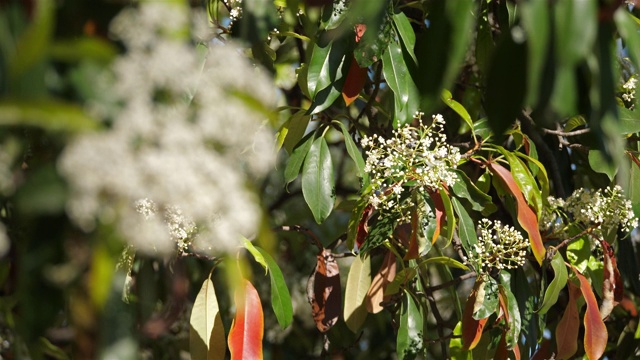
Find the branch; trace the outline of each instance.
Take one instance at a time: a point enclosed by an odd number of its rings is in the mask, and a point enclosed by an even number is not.
[[[546,134],[550,134],[559,136],[566,137],[576,136],[588,133],[592,130],[590,128],[586,128],[578,130],[567,132],[562,131],[558,130],[554,130],[545,128],[541,128],[542,131]]]
[[[477,276],[477,272],[469,272],[451,280],[447,282],[440,284],[428,287],[427,290],[431,292],[443,289],[452,286],[459,284],[461,282]]]
[[[306,228],[302,227],[298,225],[294,225],[288,226],[285,225],[280,227],[275,228],[274,231],[293,231],[301,233],[307,236],[311,240],[312,244],[318,247],[319,251],[323,251],[324,247],[316,235],[310,230]]]

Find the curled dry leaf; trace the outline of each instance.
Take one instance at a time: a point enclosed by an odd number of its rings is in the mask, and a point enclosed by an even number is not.
[[[602,241],[604,259],[603,261],[604,265],[603,288],[603,300],[600,309],[601,318],[606,319],[614,308],[623,299],[623,283],[619,272],[617,266],[615,255],[611,246],[606,241]]]
[[[463,314],[462,321],[462,335],[463,349],[468,350],[475,348],[480,340],[485,325],[488,319],[488,317],[479,320],[474,318],[473,315],[477,307],[476,303],[478,299],[482,299],[484,297],[481,293],[478,297],[479,290],[485,289],[484,288],[482,279],[478,279],[475,284],[467,300]]]
[[[307,294],[308,300],[312,308],[312,314],[317,327],[319,331],[324,332],[328,331],[337,321],[340,315],[342,304],[342,300],[340,279],[339,268],[334,256],[329,249],[323,249],[317,256],[317,261],[316,266],[307,283]]]
[[[394,254],[388,251],[385,256],[381,267],[379,271],[373,279],[370,287],[366,295],[365,300],[367,311],[374,314],[382,311],[383,307],[381,303],[388,300],[389,297],[384,295],[385,290],[389,284],[393,281],[396,275],[396,260]]]

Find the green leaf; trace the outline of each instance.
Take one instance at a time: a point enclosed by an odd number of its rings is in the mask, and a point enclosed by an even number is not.
[[[402,306],[400,312],[400,322],[397,337],[397,354],[399,359],[415,359],[418,355],[423,353],[424,349],[423,336],[423,318],[419,308],[412,296],[407,292],[403,298]]]
[[[296,146],[304,135],[310,120],[310,115],[307,115],[304,110],[300,110],[292,115],[287,124],[286,130],[287,129],[286,135],[282,144],[288,153],[291,154]]]
[[[528,168],[514,153],[503,148],[504,147],[497,146],[498,150],[507,158],[510,166],[510,171],[516,183],[522,192],[528,203],[533,207],[536,212],[537,218],[540,218],[543,205],[542,204],[542,197],[541,192],[536,182]]]
[[[451,243],[455,231],[456,223],[456,218],[454,215],[451,199],[448,194],[444,189],[440,188],[439,190],[442,200],[444,207],[447,220],[446,226],[445,228],[447,232],[441,235],[446,238],[449,244]]]
[[[384,296],[396,294],[400,291],[401,287],[403,287],[414,279],[418,272],[418,270],[414,267],[407,267],[396,273],[394,279],[387,286],[384,292]]]
[[[625,191],[625,193],[630,201],[631,201],[632,207],[635,217],[640,218],[640,165],[632,162],[630,164],[628,187]]]
[[[621,134],[625,135],[632,134],[640,132],[640,113],[636,110],[633,111],[621,106],[618,106],[618,110],[619,120],[618,124]]]
[[[479,288],[474,306],[473,319],[480,320],[489,317],[498,310],[499,302],[499,292],[498,283],[491,277],[487,276]]]
[[[291,297],[282,272],[277,263],[267,251],[259,247],[254,247],[262,257],[270,274],[271,288],[271,303],[278,322],[281,328],[284,329],[288,327],[293,321],[293,310]]]
[[[482,211],[486,209],[494,210],[495,206],[491,197],[476,186],[462,170],[454,169],[459,181],[454,182],[451,189],[456,196],[463,198],[469,201],[472,206],[472,209],[476,211]]]
[[[593,51],[593,46],[596,39],[597,27],[597,1],[571,0],[565,0],[555,4],[554,8],[555,12],[555,47],[556,59],[560,64],[568,66],[573,66]]]
[[[469,215],[466,210],[462,205],[459,200],[454,197],[451,200],[453,207],[455,211],[458,216],[459,222],[459,226],[458,230],[460,239],[463,247],[468,254],[473,248],[473,244],[474,246],[477,242],[477,236],[476,231],[473,220]]]
[[[342,71],[343,65],[348,68],[349,64],[344,65],[347,50],[345,41],[341,39],[326,42],[325,44],[321,33],[319,41],[313,45],[313,49],[308,67],[307,80],[308,90],[312,100],[316,100],[319,92],[327,88],[341,77],[343,77]]]
[[[322,12],[320,27],[323,30],[329,30],[338,28],[342,23],[349,13],[348,9],[349,5],[349,0],[339,0],[327,5],[325,5]]]
[[[296,179],[303,165],[305,159],[314,140],[314,132],[311,132],[304,137],[293,149],[290,157],[287,162],[284,173],[284,178],[286,183],[289,183]]]
[[[443,89],[441,96],[442,101],[450,108],[456,112],[462,118],[472,131],[472,135],[475,139],[475,131],[473,127],[473,120],[464,106],[455,100],[454,100],[452,95],[449,90]]]
[[[309,206],[317,223],[321,223],[328,217],[332,210],[335,200],[335,186],[333,172],[333,166],[329,149],[324,137],[318,137],[312,144],[304,164],[302,175],[302,190],[305,200]]]
[[[392,18],[398,35],[402,42],[404,48],[416,64],[418,63],[417,59],[415,55],[414,50],[416,38],[415,33],[407,16],[404,13],[400,12],[392,15]]]
[[[412,78],[404,58],[401,47],[395,41],[390,41],[388,49],[382,54],[383,73],[388,85],[394,93],[394,119],[393,123],[396,128],[410,122],[419,107],[419,94],[416,86]]]
[[[610,181],[614,181],[613,180],[618,170],[616,165],[611,160],[607,159],[603,152],[599,150],[589,150],[588,157],[589,164],[592,169],[596,172],[606,174]]]
[[[506,333],[506,337],[507,349],[512,349],[518,345],[519,337],[521,329],[521,317],[516,298],[510,289],[510,273],[502,271],[500,275],[501,284],[499,286],[499,291],[502,297],[507,300],[508,320],[508,330]]]
[[[431,263],[444,265],[449,267],[461,269],[469,272],[469,268],[455,259],[445,256],[439,256],[435,257],[429,258],[420,262],[419,266],[431,264]]]
[[[551,21],[549,10],[549,3],[545,0],[532,0],[534,1],[521,2],[519,5],[521,22],[527,37],[528,56],[527,63],[528,73],[527,82],[527,98],[526,103],[533,106],[537,104],[541,89],[540,87],[544,69],[548,53],[548,45]]]
[[[354,161],[359,177],[363,178],[367,175],[364,170],[365,162],[359,149],[355,143],[353,139],[349,133],[347,128],[342,122],[336,121],[335,123],[339,124],[345,140],[345,144],[347,151],[350,156]]]
[[[389,6],[390,0],[383,0],[379,1],[356,1],[352,2],[353,6],[350,12],[350,20],[355,24],[364,24],[367,30],[356,45],[353,53],[356,61],[361,68],[365,68],[370,66],[381,58],[383,52],[386,51],[387,46],[393,39],[393,26],[389,12]]]
[[[557,302],[560,292],[566,285],[568,274],[562,255],[558,252],[556,252],[551,261],[551,265],[554,271],[554,278],[546,289],[543,301],[538,312],[541,314],[546,314],[551,307]]]
[[[33,20],[21,35],[17,41],[15,52],[8,62],[9,76],[12,79],[17,79],[30,69],[42,61],[47,52],[54,27],[55,3],[53,0],[38,0],[34,7],[35,11],[33,15]]]
[[[356,257],[351,265],[349,272],[345,291],[343,316],[347,326],[352,332],[357,333],[366,319],[368,312],[364,301],[367,293],[371,285],[372,280],[371,275],[371,260],[369,254],[364,254]]]
[[[617,29],[625,43],[625,48],[628,52],[636,67],[636,68],[640,67],[640,34],[638,34],[639,24],[633,18],[637,19],[627,11],[626,7],[619,7],[617,11],[614,14],[614,20],[617,26]]]
[[[69,40],[59,40],[51,44],[49,51],[52,58],[56,60],[71,63],[89,60],[93,60],[105,64],[112,60],[119,53],[114,44],[104,39],[96,37],[85,37],[87,36]]]
[[[247,239],[244,239],[244,246],[252,255],[253,256],[255,261],[259,263],[265,270],[265,275],[267,274],[269,269],[264,257],[262,255],[258,250],[252,243],[252,242]]]
[[[191,358],[195,360],[204,360],[225,359],[226,343],[224,328],[219,311],[218,304],[213,284],[209,277],[204,282],[197,296],[193,306],[190,318],[190,348]]]
[[[55,100],[40,100],[36,101],[0,101],[0,125],[23,126],[33,126],[41,128],[48,131],[63,131],[74,132],[95,129],[99,127],[99,123],[95,120],[85,114],[81,108],[74,104],[70,104]]]
[[[566,256],[569,263],[576,267],[581,273],[584,273],[587,267],[589,257],[591,256],[590,243],[586,237],[583,236],[571,242],[567,247]],[[568,231],[568,236],[574,236],[580,233],[578,229],[573,228]]]

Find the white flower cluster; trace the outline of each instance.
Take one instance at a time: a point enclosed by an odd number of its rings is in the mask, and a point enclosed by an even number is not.
[[[528,246],[528,241],[524,239],[521,233],[512,226],[506,225],[503,226],[500,221],[491,221],[487,219],[482,219],[478,227],[480,235],[478,239],[478,243],[474,245],[474,249],[470,252],[468,260],[475,267],[477,272],[482,273],[487,273],[493,269],[499,270],[516,268],[524,265]]]
[[[572,216],[574,221],[584,224],[586,226],[595,226],[596,230],[609,229],[620,226],[624,229],[631,230],[638,226],[638,220],[634,215],[631,202],[624,197],[624,193],[620,185],[603,190],[599,189],[595,191],[587,189],[581,188],[573,192],[571,196],[566,199],[565,204],[565,208],[568,214]]]
[[[276,93],[268,77],[256,69],[231,45],[210,45],[205,59],[187,36],[191,12],[186,4],[160,1],[140,3],[138,7],[124,10],[112,23],[112,33],[126,45],[127,52],[114,61],[112,68],[115,85],[113,89],[121,106],[107,130],[82,135],[69,144],[59,162],[59,169],[68,180],[72,193],[66,208],[70,216],[85,231],[93,230],[97,222],[115,223],[125,238],[139,250],[162,255],[184,245],[184,241],[190,239],[195,249],[210,253],[227,252],[241,245],[240,234],[250,236],[257,230],[261,217],[261,209],[250,186],[252,180],[264,175],[275,163],[275,154],[271,133],[261,124],[265,116],[249,107],[243,98],[250,97],[267,108],[274,106]]]
[[[542,210],[541,216],[538,223],[539,225],[539,230],[544,231],[550,231],[554,233],[562,230],[564,226],[563,216],[562,213],[565,203],[563,199],[550,196],[547,199],[549,206],[544,206]]]
[[[231,23],[235,22],[236,21],[242,17],[242,0],[223,0],[225,5],[229,10],[229,14]]]
[[[623,100],[627,101],[625,102],[630,102],[634,99],[636,88],[637,79],[633,76],[632,75],[622,87],[624,91],[622,95]]]
[[[385,139],[381,136],[363,137],[361,144],[366,150],[367,157],[364,170],[371,175],[372,193],[368,201],[376,208],[387,210],[398,210],[398,205],[413,206],[410,195],[406,200],[406,204],[401,204],[403,193],[410,188],[417,189],[422,192],[431,192],[436,191],[444,185],[450,186],[457,181],[457,176],[451,169],[455,169],[460,159],[459,149],[446,144],[447,137],[443,132],[444,118],[440,115],[434,115],[432,124],[427,127],[422,125],[416,128],[408,125],[394,130],[392,139]],[[423,113],[416,113],[416,119],[420,119]]]

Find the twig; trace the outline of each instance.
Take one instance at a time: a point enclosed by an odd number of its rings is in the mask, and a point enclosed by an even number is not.
[[[284,226],[278,227],[273,230],[280,231],[293,231],[305,234],[311,241],[313,245],[315,245],[321,252],[324,248],[324,247],[316,235],[310,230],[301,226],[297,225],[293,225],[289,226],[285,225]]]
[[[451,280],[444,283],[428,287],[427,289],[431,292],[443,289],[452,286],[456,285],[461,282],[477,276],[477,272],[469,272]]]
[[[461,338],[461,335],[456,335],[452,333],[451,334],[435,339],[426,339],[425,341],[429,343],[443,342],[452,339]]]
[[[565,137],[569,137],[576,136],[588,133],[592,130],[589,128],[587,128],[566,132],[559,130],[554,130],[545,128],[541,128],[542,131],[546,134],[550,134]]]
[[[597,224],[591,226],[579,233],[571,237],[564,240],[556,246],[550,246],[550,250],[551,248],[553,253],[552,252],[551,256],[558,250],[565,246],[566,246],[573,241],[576,240],[584,235],[591,233],[598,225]]]
[[[445,337],[443,326],[444,326],[444,320],[441,315],[437,307],[437,303],[430,288],[425,288],[425,293],[426,297],[429,302],[432,313],[436,321],[436,324],[438,335],[441,339]],[[441,347],[443,358],[449,359],[449,350],[447,342],[441,342]]]

